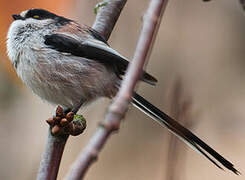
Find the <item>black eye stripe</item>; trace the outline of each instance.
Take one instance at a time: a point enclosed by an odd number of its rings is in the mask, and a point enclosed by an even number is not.
[[[64,25],[71,22],[72,20],[66,18],[61,16],[59,16],[46,10],[42,9],[32,9],[28,11],[25,16],[24,19],[32,18],[38,20],[53,19],[55,23],[57,23],[59,25]],[[35,18],[34,16],[39,16]]]
[[[45,19],[58,17],[58,16],[52,13],[42,9],[33,9],[29,10],[25,16],[25,18],[33,18],[35,16],[39,16],[38,20],[39,19]]]

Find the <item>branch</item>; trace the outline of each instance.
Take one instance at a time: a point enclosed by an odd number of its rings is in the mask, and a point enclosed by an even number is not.
[[[75,115],[75,117],[73,111],[66,114],[65,114],[63,110],[59,105],[56,110],[56,114],[55,117],[51,118],[48,119],[47,122],[50,126],[48,133],[47,141],[46,144],[40,165],[39,171],[37,177],[38,180],[56,180],[61,160],[63,153],[64,148],[69,135],[71,135],[75,136],[80,134],[85,130],[86,126],[86,120],[80,115]]]
[[[154,42],[155,36],[157,34],[158,26],[165,8],[168,1],[166,0],[152,0],[150,4],[146,14],[144,18],[143,27],[141,33],[135,52],[134,57],[132,61],[129,66],[121,87],[113,102],[110,106],[107,114],[104,120],[98,128],[94,135],[90,140],[88,144],[73,165],[73,166],[66,179],[73,180],[78,180],[82,179],[89,168],[92,164],[97,158],[100,152],[111,134],[119,129],[120,123],[126,112],[132,96],[134,88],[138,80],[141,75],[144,64],[151,51],[151,48]],[[103,27],[107,27],[104,24]]]
[[[40,168],[37,176],[37,180],[47,180],[45,179],[51,180],[55,180],[57,176],[59,168],[60,163],[65,145],[69,135],[59,136],[53,136],[51,133],[51,128],[50,126],[48,133],[47,141],[40,165]]]
[[[104,36],[105,39],[108,40],[115,25],[125,4],[126,4],[127,0],[105,0],[101,3],[105,3],[105,6],[99,8],[99,10],[97,14],[96,19],[93,25],[93,29],[94,29]]]

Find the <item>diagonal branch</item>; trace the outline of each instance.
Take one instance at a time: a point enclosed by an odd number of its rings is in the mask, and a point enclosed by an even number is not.
[[[100,8],[97,14],[96,19],[93,25],[93,29],[94,29],[104,36],[105,39],[108,40],[115,25],[125,4],[126,4],[127,0],[105,0],[101,3],[105,3],[105,6],[101,7]]]
[[[165,9],[168,0],[151,0],[149,7],[145,16],[144,17],[143,27],[140,36],[135,52],[134,57],[132,61],[129,66],[121,87],[113,102],[110,106],[107,114],[104,120],[98,128],[94,135],[90,140],[88,144],[78,158],[74,164],[72,168],[67,177],[67,179],[72,180],[78,180],[82,179],[89,168],[92,164],[97,158],[100,152],[111,134],[119,129],[120,123],[126,112],[128,108],[134,88],[142,72],[143,67],[145,62],[151,51],[151,48],[154,42],[155,36],[157,34],[158,26],[161,20],[162,15]]]
[[[40,180],[55,180],[57,177],[58,172],[65,145],[70,134],[71,135],[75,136],[82,133],[86,127],[86,120],[80,115],[75,115],[71,112],[65,115],[63,110],[59,105],[56,110],[56,114],[54,118],[50,118],[46,121],[50,126],[49,130],[48,131],[48,135],[45,148],[42,157],[38,174],[37,175],[37,179]]]
[[[55,180],[57,176],[62,156],[66,142],[68,138],[68,135],[60,136],[53,136],[51,133],[51,128],[49,128],[47,140],[45,148],[40,165],[40,168],[37,176],[37,180]]]

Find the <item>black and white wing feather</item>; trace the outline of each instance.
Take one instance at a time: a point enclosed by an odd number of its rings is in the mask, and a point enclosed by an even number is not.
[[[46,35],[44,43],[50,47],[58,51],[63,52],[69,53],[73,55],[98,61],[101,63],[107,64],[107,65],[115,67],[115,71],[118,75],[119,76],[124,75],[125,72],[129,63],[129,62],[126,58],[110,47],[109,46],[98,34],[98,33],[92,36],[95,38],[86,38],[85,37],[83,41],[80,41],[69,35],[61,33],[55,33],[50,35]],[[149,74],[143,71],[143,75],[142,80],[154,86],[157,81],[154,77]]]

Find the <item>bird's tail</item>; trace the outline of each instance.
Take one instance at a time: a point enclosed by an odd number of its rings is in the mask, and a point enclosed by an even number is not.
[[[235,169],[232,163],[227,160],[218,153],[194,134],[169,116],[150,103],[142,97],[136,93],[135,93],[132,99],[132,104],[149,116],[159,123],[161,125],[166,127],[174,134],[182,140],[193,149],[203,155],[219,168],[223,169],[221,165],[221,164],[226,168],[232,171],[239,176],[240,172],[239,171]]]

